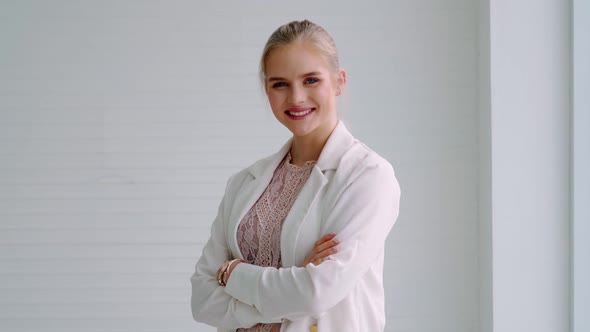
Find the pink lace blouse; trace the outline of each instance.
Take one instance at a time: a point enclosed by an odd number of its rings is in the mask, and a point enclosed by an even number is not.
[[[301,189],[309,177],[316,161],[308,161],[301,167],[291,164],[291,156],[289,152],[277,167],[269,184],[259,199],[240,222],[237,234],[237,240],[243,257],[251,264],[267,267],[271,266],[277,268],[281,267],[280,240],[282,225],[286,217]],[[282,323],[268,324],[261,323],[252,327],[236,329],[240,332],[279,332]]]

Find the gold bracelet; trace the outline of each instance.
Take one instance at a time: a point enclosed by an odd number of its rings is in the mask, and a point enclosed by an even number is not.
[[[225,261],[221,266],[219,270],[220,271],[222,272],[216,277],[218,277],[217,281],[220,286],[225,286],[225,284],[223,281],[223,275],[227,269],[229,264],[229,261]]]
[[[227,266],[222,275],[222,281],[224,286],[226,286],[229,275],[228,275],[232,265],[237,261],[244,262],[244,260],[240,259],[234,259],[230,261],[229,262]]]

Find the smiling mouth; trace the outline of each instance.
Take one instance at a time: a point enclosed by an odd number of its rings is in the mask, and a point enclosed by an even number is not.
[[[314,108],[307,108],[305,109],[295,109],[284,111],[289,115],[295,117],[302,117],[310,113],[316,109]]]

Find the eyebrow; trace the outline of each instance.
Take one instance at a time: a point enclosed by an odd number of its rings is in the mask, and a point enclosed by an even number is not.
[[[306,73],[300,76],[301,78],[311,76],[321,76],[321,73],[316,71],[311,72],[307,73]],[[268,82],[277,81],[287,81],[287,79],[280,77],[270,77],[268,80]]]

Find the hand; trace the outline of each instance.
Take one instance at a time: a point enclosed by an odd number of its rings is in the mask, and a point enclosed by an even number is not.
[[[330,233],[325,235],[316,242],[312,251],[305,259],[302,266],[303,267],[312,262],[314,265],[318,265],[322,263],[326,257],[338,252],[338,249],[334,247],[341,242],[335,238],[336,234],[334,233]]]

